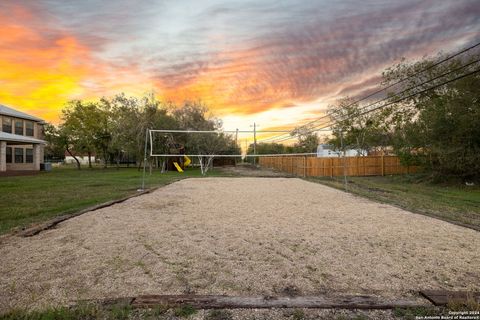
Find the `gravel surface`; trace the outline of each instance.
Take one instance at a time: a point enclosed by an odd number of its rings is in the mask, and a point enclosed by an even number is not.
[[[30,238],[11,237],[0,245],[0,311],[16,307],[42,307],[53,304],[65,304],[76,300],[149,294],[178,294],[182,293],[248,295],[375,294],[386,298],[415,297],[414,292],[420,289],[480,290],[480,233],[425,216],[413,214],[398,208],[374,202],[321,185],[294,178],[200,178],[182,180],[153,192],[110,207],[87,213],[62,223],[58,227]]]

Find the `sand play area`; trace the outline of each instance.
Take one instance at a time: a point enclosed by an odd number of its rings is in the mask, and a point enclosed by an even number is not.
[[[11,237],[0,244],[0,311],[17,307],[39,307],[55,304],[66,304],[77,300],[150,294],[177,294],[181,293],[247,295],[371,294],[386,297],[414,297],[419,289],[480,290],[480,233],[425,216],[414,214],[392,206],[381,204],[321,185],[294,178],[247,178],[210,178],[188,179],[163,187],[154,192],[68,220],[51,229],[29,238]]]

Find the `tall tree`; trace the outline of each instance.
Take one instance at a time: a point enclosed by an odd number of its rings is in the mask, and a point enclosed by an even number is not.
[[[44,138],[47,143],[45,150],[45,155],[47,159],[63,159],[66,151],[64,139],[60,136],[60,129],[54,126],[53,124],[47,123],[44,127]]]
[[[295,133],[298,137],[298,141],[293,145],[293,150],[291,150],[295,153],[315,153],[317,149],[319,141],[318,137],[316,133],[312,132],[305,128],[303,129],[304,128],[300,129],[296,129]]]
[[[140,119],[139,100],[134,97],[127,97],[123,93],[110,98],[102,98],[99,102],[100,107],[107,115],[109,120],[108,122],[111,140],[110,139],[109,152],[113,154],[116,163],[118,167],[122,157],[133,158],[140,159],[139,144],[143,146],[144,133],[140,134],[138,133],[141,129],[139,119]]]
[[[348,149],[355,149],[360,154],[367,155],[365,154],[372,151],[385,150],[390,143],[389,136],[389,127],[386,121],[390,114],[390,110],[387,109],[371,113],[366,113],[364,108],[357,102],[350,98],[346,97],[337,101],[337,104],[329,106],[328,113],[331,120],[335,122],[332,126],[333,137],[329,142],[334,145],[336,149],[344,151]]]
[[[108,155],[108,149],[111,138],[108,115],[106,111],[100,108],[97,103],[91,102],[84,102],[79,100],[69,101],[66,107],[62,112],[63,127],[73,144],[74,152],[79,153],[85,153],[88,155],[89,167],[92,167],[91,157],[95,151],[102,152],[104,160],[104,166],[106,166]]]
[[[213,162],[213,154],[227,154],[231,152],[235,154],[240,153],[240,149],[235,145],[235,140],[230,135],[222,133],[215,133],[210,133],[179,134],[175,136],[177,142],[182,143],[187,151],[200,155],[198,159],[201,168],[202,174],[206,174]],[[220,130],[222,127],[222,121],[208,114],[208,108],[203,104],[199,102],[186,102],[179,108],[175,108],[172,112],[174,118],[177,124],[179,129],[188,130],[196,130],[209,131]]]
[[[384,83],[388,85],[410,75],[410,79],[401,85],[405,92],[390,95],[393,102],[404,99],[396,103],[390,121],[393,131],[393,147],[405,162],[416,163],[421,165],[436,176],[445,178],[458,177],[464,180],[480,180],[480,89],[480,77],[478,73],[456,80],[418,94],[413,94],[443,83],[477,69],[478,63],[473,62],[480,59],[480,54],[472,54],[468,56],[461,56],[439,65],[423,73],[417,74],[421,70],[433,65],[437,61],[446,56],[440,55],[435,59],[425,59],[415,62],[402,62],[383,73]]]

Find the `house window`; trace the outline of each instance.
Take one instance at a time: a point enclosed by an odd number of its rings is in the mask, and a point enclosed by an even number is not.
[[[15,134],[20,135],[24,135],[24,127],[23,120],[15,120]]]
[[[3,119],[2,130],[4,132],[8,133],[12,133],[12,120],[13,119],[4,117]]]
[[[7,147],[6,150],[6,163],[12,163],[12,147]]]
[[[24,163],[24,149],[22,148],[15,148],[15,163]]]
[[[25,162],[28,163],[33,163],[33,149],[28,149],[27,147],[26,152]]]
[[[26,136],[30,136],[33,137],[34,135],[34,123],[32,122],[26,122]]]

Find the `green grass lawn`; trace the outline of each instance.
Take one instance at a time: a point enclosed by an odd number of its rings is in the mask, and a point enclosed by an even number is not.
[[[42,172],[38,175],[11,177],[0,177],[0,234],[5,233],[15,228],[19,228],[63,214],[75,212],[93,205],[135,194],[141,185],[142,177],[142,172],[134,168],[83,169],[79,171],[72,167],[65,167],[61,168],[54,168],[52,172]],[[167,184],[179,179],[190,177],[201,177],[200,170],[196,169],[187,169],[184,173],[170,172],[162,174],[157,169],[151,175],[147,174],[146,188],[156,187]],[[217,171],[209,171],[207,176],[223,175]]]
[[[348,177],[347,191],[377,201],[396,205],[411,211],[465,224],[475,227],[480,229],[480,186],[471,187],[459,185],[433,184],[425,182],[420,175],[396,175],[398,176],[372,177]],[[308,180],[325,184],[340,189],[344,190],[343,178],[336,179],[326,178],[308,178]]]

